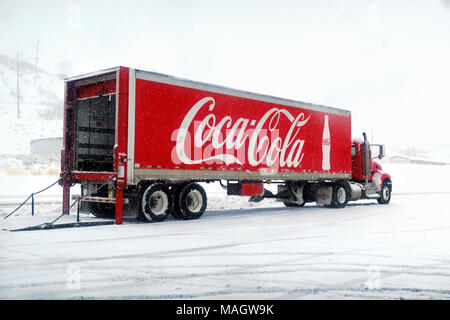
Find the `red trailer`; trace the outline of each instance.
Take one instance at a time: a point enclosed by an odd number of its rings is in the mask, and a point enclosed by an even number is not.
[[[259,94],[123,67],[110,69],[65,79],[64,145],[62,159],[63,211],[69,207],[70,187],[79,182],[82,188],[82,200],[95,216],[114,217],[119,225],[123,218],[142,218],[148,221],[162,221],[171,213],[175,218],[190,219],[198,218],[204,213],[208,197],[199,182],[220,182],[229,195],[251,196],[250,201],[259,201],[265,198],[275,198],[288,206],[303,206],[307,201],[333,207],[343,207],[349,201],[365,198],[376,198],[381,203],[389,203],[392,187],[390,176],[382,171],[380,164],[372,162],[370,145],[365,137],[360,141],[351,139],[351,112],[346,110]],[[278,183],[278,192],[274,194],[264,188],[264,183]],[[384,153],[383,145],[378,145],[380,159]]]

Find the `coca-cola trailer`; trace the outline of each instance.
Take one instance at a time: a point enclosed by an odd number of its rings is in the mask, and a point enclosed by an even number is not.
[[[141,218],[148,221],[162,221],[170,214],[179,219],[197,219],[205,212],[208,197],[199,182],[219,182],[229,195],[249,196],[251,201],[260,201],[265,198],[274,198],[290,207],[301,207],[307,202],[316,202],[320,205],[341,208],[349,201],[372,198],[383,204],[389,203],[392,189],[391,177],[382,171],[381,165],[371,159],[371,147],[366,137],[351,141],[351,112],[346,110],[263,95],[125,67],[118,67],[65,79],[64,130],[62,157],[61,182],[63,189],[63,212],[69,208],[71,186],[79,182],[82,190],[81,201],[95,215],[101,217],[114,217],[117,224],[121,224],[124,218]],[[264,188],[267,183],[277,183],[276,194]],[[384,145],[377,145],[380,159],[384,156]]]

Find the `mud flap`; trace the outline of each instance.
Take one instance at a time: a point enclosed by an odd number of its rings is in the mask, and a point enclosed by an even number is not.
[[[140,194],[136,193],[125,193],[124,197],[126,197],[124,202],[123,209],[123,218],[126,219],[134,219],[138,218],[139,212],[139,207],[141,204],[141,199]]]
[[[317,191],[317,201],[316,199],[317,205],[331,205],[332,199],[333,186],[321,186]]]

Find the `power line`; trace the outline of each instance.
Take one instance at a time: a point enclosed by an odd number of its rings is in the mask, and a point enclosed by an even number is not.
[[[19,64],[20,66],[19,57],[19,51],[17,51],[17,91],[16,89],[17,97],[17,118],[20,118],[20,99],[19,82]]]
[[[34,84],[38,83],[37,82],[38,76],[38,69],[39,51],[39,44],[40,40],[38,36],[36,43],[36,47],[35,64],[35,69]]]

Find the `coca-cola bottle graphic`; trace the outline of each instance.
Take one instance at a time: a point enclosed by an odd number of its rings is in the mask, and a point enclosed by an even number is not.
[[[329,120],[328,115],[325,115],[322,142],[322,169],[325,170],[330,170],[330,150],[331,146],[330,139]]]

